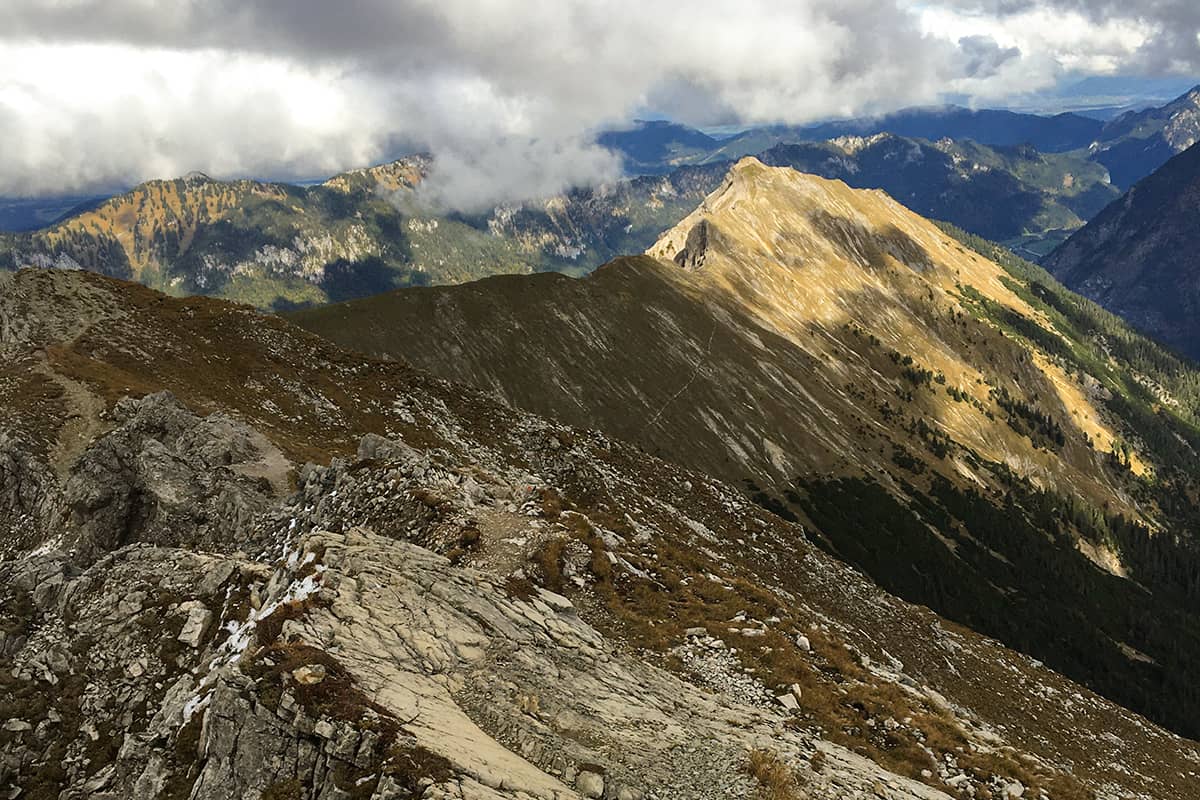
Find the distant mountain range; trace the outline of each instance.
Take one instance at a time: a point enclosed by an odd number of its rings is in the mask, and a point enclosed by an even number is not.
[[[1193,532],[1200,517],[1194,466],[1200,447],[1200,373],[1054,282],[1045,272],[977,239],[924,220],[881,192],[863,190],[746,158],[698,208],[638,257],[619,259],[579,281],[553,275],[499,277],[461,286],[413,289],[297,313],[293,321],[347,348],[394,358],[499,395],[515,406],[605,431],[655,454],[735,483],[779,515],[804,522],[824,548],[867,572],[888,590],[992,636],[1191,736],[1200,696],[1189,675],[1200,650],[1200,627],[1192,611],[1200,597],[1200,553]]]
[[[626,170],[632,174],[658,174],[669,170],[679,158],[710,153],[719,148],[722,141],[694,128],[664,120],[636,121],[634,127],[624,130],[614,130],[601,133],[597,138],[597,143],[624,155]]]
[[[199,294],[227,297],[266,308],[316,304],[367,295],[404,285],[459,282],[492,274],[552,270],[583,272],[632,247],[640,248],[687,212],[720,176],[711,169],[687,168],[665,178],[639,179],[536,203],[500,207],[478,218],[431,213],[419,203],[415,193],[428,168],[428,160],[413,158],[339,175],[319,185],[306,187],[253,181],[217,181],[201,175],[144,184],[47,229],[32,233],[0,236],[0,267],[82,268],[138,282],[176,295]]]
[[[1046,266],[1067,285],[1125,318],[1133,325],[1195,359],[1200,357],[1200,150],[1198,143],[1169,161],[1104,210],[1046,259]],[[1183,131],[1183,142],[1192,135]]]
[[[470,216],[430,210],[421,200],[420,186],[431,167],[428,158],[414,157],[342,174],[316,185],[301,186],[248,180],[218,181],[198,173],[171,181],[152,181],[105,201],[88,200],[48,227],[24,233],[0,234],[0,267],[81,268],[135,281],[171,294],[221,296],[273,310],[341,301],[407,286],[461,283],[490,275],[554,271],[580,276],[619,255],[644,250],[719,184],[732,159],[751,151],[764,162],[843,181],[855,188],[881,188],[922,216],[944,220],[1038,260],[1120,194],[1110,175],[1131,179],[1194,140],[1200,127],[1200,92],[1195,91],[1162,108],[1130,113],[1108,123],[1065,115],[1047,118],[1010,112],[922,109],[806,129],[756,129],[724,141],[667,121],[646,123],[632,130],[604,134],[601,141],[624,152],[631,169],[657,173],[537,201],[507,204]],[[49,218],[63,211],[48,205],[29,212]]]
[[[1049,116],[1000,110],[974,110],[953,106],[908,109],[888,115],[829,122],[811,126],[758,127],[714,142],[697,130],[661,122],[646,123],[603,140],[626,155],[628,165],[641,171],[665,171],[682,164],[728,160],[762,152],[777,144],[807,141],[821,141],[844,136],[870,136],[881,133],[930,140],[948,138],[997,147],[1029,145],[1045,153],[1070,153],[1096,161],[1108,170],[1115,185],[1124,190],[1194,142],[1200,127],[1200,86],[1161,107],[1126,112],[1108,121],[1070,112]]]
[[[947,221],[983,237],[1025,249],[1035,257],[1052,248],[1119,194],[1107,181],[1106,169],[1074,154],[1044,154],[1029,146],[989,147],[969,141],[911,139],[889,134],[876,134],[868,137],[846,136],[826,142],[780,144],[758,155],[764,163],[842,180],[854,188],[879,188],[923,216]]]
[[[1098,145],[1092,148],[1091,158],[1108,168],[1114,184],[1127,189],[1162,165],[1173,156],[1189,148],[1200,139],[1200,86],[1163,107],[1129,112],[1106,124]]]
[[[914,108],[881,117],[828,123],[801,129],[806,139],[825,139],[846,135],[866,135],[883,132],[923,139],[966,139],[993,146],[1031,145],[1041,151],[1049,153],[1065,152],[1086,147],[1096,140],[1103,127],[1101,122],[1071,113],[1044,116],[1000,110],[974,110],[951,106],[938,108]]]
[[[216,181],[202,175],[144,184],[41,231],[0,237],[0,266],[82,268],[136,281],[169,293],[222,296],[266,308],[285,308],[360,297],[408,285],[457,283],[493,274],[556,271],[581,274],[621,254],[642,251],[718,185],[728,167],[727,161],[684,166],[663,175],[639,177],[540,201],[502,206],[475,217],[430,212],[420,204],[417,190],[430,164],[426,159],[409,159],[349,173],[309,187],[251,181]],[[842,180],[858,188],[882,188],[921,214],[942,218],[978,234],[1036,250],[1052,247],[1116,195],[1101,167],[1071,154],[1042,154],[1028,147],[991,148],[969,142],[925,141],[884,134],[868,137],[844,137],[830,142],[778,145],[761,154],[763,161]]]

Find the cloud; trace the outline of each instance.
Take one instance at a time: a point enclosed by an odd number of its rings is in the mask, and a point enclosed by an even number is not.
[[[957,14],[963,18],[1006,29],[1012,38],[1043,43],[1062,64],[1100,72],[1120,72],[1151,76],[1200,73],[1200,5],[1193,0],[937,0],[922,6],[936,13]]]
[[[1020,56],[1021,52],[1019,47],[1001,47],[992,36],[973,35],[960,38],[958,42],[964,58],[963,73],[968,78],[990,77],[996,75],[1004,64]]]
[[[1114,4],[1058,1],[1049,8],[1016,0],[740,0],[698,0],[687,5],[667,0],[486,0],[7,0],[0,36],[0,194],[35,194],[103,187],[198,169],[219,176],[309,177],[358,166],[411,150],[433,152],[436,167],[426,197],[446,206],[471,210],[502,199],[538,196],[613,177],[617,166],[613,156],[592,144],[594,133],[647,107],[691,124],[785,122],[881,111],[934,100],[947,91],[990,98],[1047,86],[1070,68],[1114,69],[1131,62],[1148,71],[1200,61],[1188,51],[1184,28],[1167,29],[1164,15],[1177,13],[1196,47],[1196,12],[1166,0]],[[1150,60],[1151,43],[1169,40],[1171,56]]]
[[[370,101],[371,93],[358,83],[338,75],[282,61],[211,51],[183,54],[171,51],[80,44],[68,46],[5,46],[0,49],[0,135],[0,194],[25,195],[111,188],[151,177],[172,177],[196,168],[222,175],[260,174],[317,175],[376,158],[386,144],[389,125]]]

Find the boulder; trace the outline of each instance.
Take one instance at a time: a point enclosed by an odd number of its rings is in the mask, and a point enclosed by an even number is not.
[[[212,613],[201,601],[189,601],[180,605],[179,610],[187,615],[183,626],[177,637],[178,641],[192,648],[198,647],[203,640],[204,635],[212,619]]]
[[[589,798],[596,800],[603,797],[605,785],[604,778],[600,775],[594,772],[585,770],[581,772],[576,780],[576,787],[582,797]]]
[[[292,671],[292,676],[296,683],[304,685],[314,685],[323,681],[327,675],[327,670],[323,665],[317,664],[311,665],[304,665]]]

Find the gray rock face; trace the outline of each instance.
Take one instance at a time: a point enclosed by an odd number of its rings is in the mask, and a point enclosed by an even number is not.
[[[201,601],[188,601],[180,605],[180,611],[186,612],[186,617],[182,628],[176,638],[182,643],[190,647],[195,648],[199,646],[212,620],[212,613]]]
[[[0,431],[0,507],[5,511],[0,517],[0,556],[7,551],[23,550],[38,544],[40,532],[52,529],[61,505],[57,503],[56,480],[48,466],[30,453],[28,446],[17,438]]]
[[[778,713],[717,697],[626,653],[582,619],[575,602],[545,589],[523,599],[511,595],[502,575],[461,566],[415,542],[446,547],[445,527],[471,524],[466,515],[411,516],[404,535],[383,536],[361,527],[323,531],[314,520],[346,518],[363,498],[437,493],[449,507],[485,513],[484,535],[537,536],[537,517],[505,510],[517,492],[507,479],[470,479],[398,445],[388,452],[399,460],[368,475],[350,466],[307,471],[300,492],[252,526],[275,553],[262,563],[139,541],[101,555],[81,569],[63,552],[32,553],[0,563],[0,659],[13,678],[0,701],[11,720],[0,734],[0,781],[40,793],[47,758],[62,766],[61,798],[222,800],[229,797],[373,798],[452,798],[459,800],[606,798],[692,798],[756,796],[755,784],[741,769],[747,750],[769,743],[813,787],[867,792],[878,783],[879,768],[809,732],[788,728]],[[197,425],[155,398],[165,424],[148,437],[145,415],[110,439],[144,453],[148,441],[180,447]],[[888,774],[884,799],[945,798],[930,787]],[[819,748],[827,765],[819,775],[806,766]],[[154,484],[160,493],[183,478]]]
[[[576,787],[578,791],[583,797],[596,799],[604,797],[604,780],[602,776],[593,772],[587,771],[582,771],[576,781]]]
[[[945,800],[947,793],[888,771],[804,726],[799,686],[788,688],[786,709],[753,674],[741,672],[735,648],[703,632],[680,630],[676,655],[687,668],[711,673],[694,681],[642,659],[588,623],[595,613],[586,588],[570,597],[547,589],[514,590],[510,579],[529,565],[504,554],[545,537],[546,522],[526,472],[485,471],[446,453],[418,453],[403,444],[368,440],[362,452],[370,461],[304,469],[296,495],[257,516],[241,534],[266,548],[257,561],[137,541],[100,556],[82,568],[64,552],[37,552],[0,562],[0,674],[11,676],[0,704],[9,721],[0,732],[0,780],[33,795],[47,791],[47,760],[63,769],[52,790],[64,798],[222,800],[227,797],[389,800],[393,798],[679,800],[758,797],[759,787],[746,769],[747,753],[767,750],[810,796]],[[145,438],[146,418],[112,437],[144,453],[147,440],[182,448],[199,423],[169,406],[158,418],[178,423]],[[609,531],[604,540],[613,569],[633,570],[628,538]],[[579,472],[582,456],[561,446],[546,449],[554,469]],[[736,636],[782,623],[737,612],[729,622]],[[469,530],[478,538],[472,568],[434,551],[457,552]],[[974,779],[949,762],[938,777],[966,791]],[[828,578],[839,590],[876,591],[848,572]],[[984,728],[973,746],[991,746],[998,738]],[[576,511],[560,517],[570,524],[595,524]],[[212,435],[191,451],[213,452]],[[687,648],[716,655],[691,659]],[[863,610],[882,602],[861,597]]]
[[[509,599],[495,578],[458,566],[423,548],[356,529],[343,534],[316,531],[291,546],[303,556],[269,573],[256,564],[145,545],[129,546],[64,580],[34,632],[16,651],[16,695],[26,704],[9,727],[8,777],[19,785],[33,787],[43,735],[54,719],[84,720],[77,735],[52,739],[70,782],[62,797],[153,798],[176,792],[197,800],[269,796],[341,798],[354,789],[373,799],[414,796],[453,798],[586,798],[651,796],[707,799],[713,785],[724,785],[723,797],[754,797],[754,785],[736,769],[746,749],[769,741],[792,763],[802,766],[819,746],[829,759],[824,776],[809,775],[810,784],[868,791],[880,772],[848,752],[786,727],[776,715],[724,702],[630,656],[612,656],[612,644],[576,616],[540,602]],[[22,591],[53,569],[69,569],[61,556],[33,556],[0,568],[0,576]],[[216,607],[224,597],[224,619],[187,647],[172,647],[160,634],[179,628],[181,640],[201,605]],[[935,800],[946,795],[892,775],[881,798]],[[71,652],[60,621],[69,616],[78,629],[106,632],[87,652]],[[85,687],[76,699],[70,690],[55,691],[49,707],[36,700],[45,684]],[[100,745],[111,747],[102,771],[89,769]],[[239,600],[255,595],[262,601],[257,612]],[[287,621],[280,627],[271,622],[285,609]]]
[[[267,464],[279,453],[252,429],[220,414],[198,418],[167,392],[118,403],[114,412],[115,428],[88,447],[67,476],[60,495],[68,534],[63,547],[76,550],[84,560],[136,541],[222,550],[244,546],[238,539],[254,517],[276,498],[276,489],[267,474]]]

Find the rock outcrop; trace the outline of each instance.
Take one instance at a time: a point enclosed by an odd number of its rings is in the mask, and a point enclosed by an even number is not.
[[[167,392],[118,402],[104,420],[112,428],[87,446],[61,479],[11,437],[0,438],[0,488],[12,511],[8,526],[26,528],[18,540],[15,533],[1,547],[9,548],[35,541],[45,547],[69,551],[83,563],[127,544],[144,541],[210,550],[222,543],[237,541],[255,516],[285,489],[291,466],[275,446],[257,432],[219,413],[199,418]]]
[[[73,466],[63,488],[63,500],[70,513],[64,547],[86,553],[109,551],[139,540],[206,550],[217,549],[218,543],[234,541],[285,485],[290,465],[274,445],[257,432],[219,413],[200,418],[189,411],[167,392],[117,403],[112,412],[114,429],[97,440]]]

